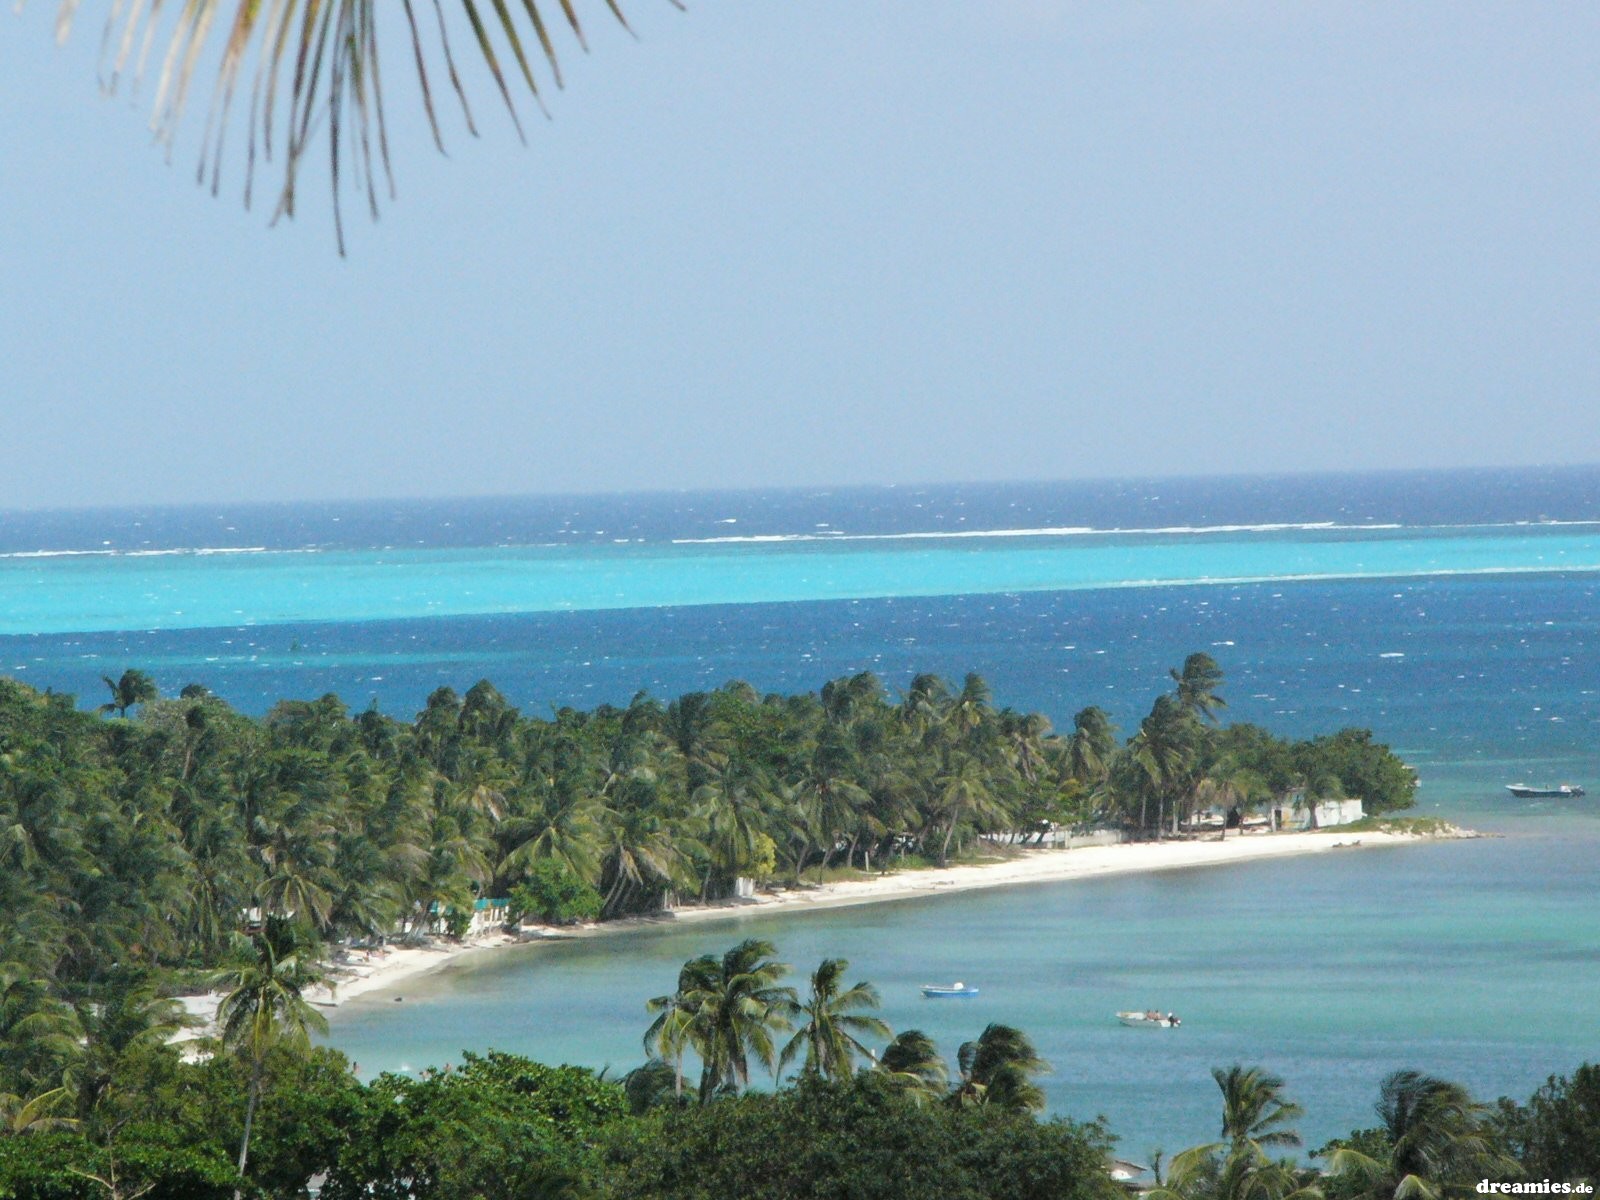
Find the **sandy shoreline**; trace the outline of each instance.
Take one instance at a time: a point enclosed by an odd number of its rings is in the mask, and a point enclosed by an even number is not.
[[[642,929],[905,900],[996,887],[1101,877],[1108,875],[1195,868],[1342,850],[1400,846],[1450,837],[1476,836],[1464,831],[1435,835],[1333,831],[1236,835],[1220,842],[1214,839],[1020,851],[1015,858],[993,863],[890,873],[874,878],[815,885],[757,896],[753,899],[679,909],[659,917],[634,918],[567,929],[541,928],[521,938],[496,932],[459,943],[436,943],[421,947],[393,947],[366,957],[356,951],[331,964],[335,985],[306,994],[319,1007],[332,1008],[371,992],[387,990],[466,958],[507,946],[535,944],[542,940],[605,936]],[[204,1025],[213,1020],[218,995],[185,997],[183,1006]]]

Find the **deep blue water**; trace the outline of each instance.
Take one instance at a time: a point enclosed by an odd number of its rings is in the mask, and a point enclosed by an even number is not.
[[[608,543],[620,538],[659,542],[693,538],[1051,528],[1135,529],[1317,523],[1428,526],[1600,520],[1600,467],[1385,472],[749,491],[262,504],[224,504],[0,513],[0,553],[245,547],[350,549]]]

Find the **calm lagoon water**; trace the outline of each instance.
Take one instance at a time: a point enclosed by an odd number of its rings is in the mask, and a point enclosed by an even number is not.
[[[1503,838],[1354,852],[1239,866],[1011,888],[892,904],[644,931],[595,940],[521,948],[467,962],[401,988],[403,1005],[380,993],[356,999],[336,1013],[332,1039],[368,1072],[452,1061],[462,1048],[502,1047],[540,1057],[625,1069],[642,1060],[643,999],[671,991],[679,963],[747,936],[768,936],[799,969],[840,954],[885,994],[884,1016],[894,1028],[923,1027],[949,1053],[992,1020],[1029,1030],[1056,1069],[1044,1082],[1052,1110],[1078,1116],[1105,1115],[1133,1154],[1180,1148],[1215,1135],[1216,1099],[1209,1069],[1234,1062],[1262,1063],[1283,1074],[1311,1109],[1301,1126],[1312,1145],[1370,1120],[1378,1079],[1397,1066],[1412,1066],[1466,1081],[1483,1096],[1524,1095],[1552,1072],[1568,1070],[1600,1047],[1600,928],[1594,920],[1595,832],[1593,817],[1552,815],[1509,833]],[[1186,1017],[1182,1030],[1124,1030],[1110,1015],[1127,1006],[1172,1008]],[[924,1001],[917,984],[952,977],[978,982],[983,994],[967,1002]]]
[[[926,1028],[949,1053],[993,1019],[1023,1026],[1057,1068],[1045,1085],[1055,1112],[1107,1116],[1134,1156],[1211,1138],[1218,1117],[1209,1068],[1242,1059],[1279,1070],[1310,1110],[1302,1126],[1312,1144],[1369,1120],[1379,1078],[1408,1065],[1460,1078],[1484,1096],[1525,1095],[1548,1074],[1600,1057],[1599,802],[1509,802],[1503,784],[1571,779],[1600,786],[1600,469],[1576,470],[681,495],[0,515],[0,671],[97,702],[101,675],[140,665],[169,692],[197,679],[245,710],[330,691],[404,715],[436,687],[492,679],[523,708],[624,701],[642,688],[663,696],[743,677],[766,690],[810,689],[841,673],[872,668],[900,687],[917,671],[982,672],[1004,704],[1044,711],[1060,724],[1092,702],[1130,729],[1186,652],[1204,648],[1227,669],[1229,715],[1297,735],[1367,724],[1421,770],[1421,806],[1504,835],[1475,841],[997,891],[529,947],[406,985],[404,1002],[364,997],[337,1012],[332,1039],[371,1073],[437,1064],[488,1046],[622,1070],[639,1062],[644,998],[670,990],[681,961],[754,933],[773,938],[799,970],[838,954],[881,987],[890,1024]],[[1174,1033],[1122,1029],[1110,1014],[1127,1006],[1174,1008],[1187,1022]],[[984,994],[970,1002],[924,1002],[915,985],[943,977],[979,982]]]

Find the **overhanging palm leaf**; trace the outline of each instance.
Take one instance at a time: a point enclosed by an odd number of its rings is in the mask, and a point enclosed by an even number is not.
[[[70,1111],[71,1093],[69,1088],[62,1086],[41,1093],[29,1099],[13,1094],[0,1093],[0,1132],[9,1135],[76,1128],[80,1124],[77,1120],[63,1114]]]
[[[524,135],[507,74],[518,73],[538,106],[545,108],[532,64],[542,57],[557,88],[563,81],[551,25],[565,22],[581,48],[588,50],[583,26],[571,0],[558,0],[561,17],[550,19],[548,0],[401,0],[398,6],[376,0],[232,0],[231,20],[224,14],[225,0],[110,0],[102,41],[102,68],[107,89],[114,91],[125,74],[144,76],[156,44],[163,43],[151,120],[152,129],[170,153],[202,56],[219,24],[227,26],[204,133],[197,178],[217,191],[225,142],[247,60],[254,58],[248,105],[245,201],[251,203],[254,164],[280,153],[284,176],[274,215],[295,215],[297,175],[320,125],[326,122],[336,233],[343,254],[340,183],[350,182],[376,217],[380,182],[394,196],[380,66],[379,46],[397,38],[398,14],[403,15],[426,117],[436,145],[445,149],[434,100],[434,78],[440,64],[461,106],[469,132],[477,132],[450,40],[452,31],[476,47],[519,133]],[[82,0],[62,0],[57,19],[58,37],[68,34]],[[612,17],[629,28],[618,0],[603,0]]]

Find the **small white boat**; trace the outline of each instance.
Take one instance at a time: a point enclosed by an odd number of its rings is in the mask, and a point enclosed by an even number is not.
[[[1145,1012],[1119,1012],[1115,1015],[1124,1026],[1143,1028],[1176,1028],[1181,1026],[1181,1019],[1174,1013],[1163,1013],[1153,1010]]]
[[[1563,784],[1552,787],[1540,787],[1521,784],[1517,785],[1506,785],[1506,789],[1516,798],[1579,798],[1585,796],[1585,790],[1580,786],[1567,784]]]
[[[924,997],[931,998],[944,998],[971,997],[979,994],[979,988],[967,985],[959,980],[951,984],[929,984],[921,986],[921,991]]]

